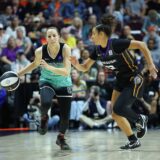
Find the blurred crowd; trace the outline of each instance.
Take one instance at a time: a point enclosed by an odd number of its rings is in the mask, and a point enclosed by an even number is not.
[[[90,39],[92,27],[98,24],[100,18],[104,13],[114,15],[117,21],[117,22],[113,30],[112,38],[121,38],[144,41],[147,45],[149,49],[154,62],[158,70],[160,70],[160,1],[156,0],[44,0],[0,0],[0,75],[7,71],[11,70],[16,72],[33,61],[34,57],[34,50],[40,46],[46,43],[46,39],[45,34],[48,27],[53,26],[57,27],[61,36],[61,39],[71,47],[73,55],[82,63],[90,56],[91,47],[89,47],[92,43],[91,39]],[[93,66],[89,72],[82,73],[73,68],[71,74],[73,85],[73,98],[71,106],[70,121],[70,128],[100,128],[115,127],[116,125],[111,118],[111,106],[110,102],[115,76],[111,71],[104,68],[101,62],[97,61],[96,65]],[[38,107],[30,107],[33,105],[39,106],[40,100],[34,101],[35,96],[30,96],[27,101],[27,103],[22,112],[15,112],[15,108],[19,105],[21,107],[18,103],[20,97],[16,96],[21,94],[13,93],[7,93],[4,89],[0,89],[0,127],[10,127],[23,125],[25,126],[32,122],[37,123],[38,118],[34,118],[34,112],[37,116]],[[140,67],[144,69],[144,73],[146,81],[145,90],[143,99],[137,100],[133,106],[136,112],[143,113],[149,116],[149,127],[154,128],[160,126],[160,74],[156,80],[154,80],[149,77],[143,55],[138,50],[133,52]],[[51,128],[56,128],[59,121],[58,102],[53,98],[53,106],[50,112],[51,122]],[[37,69],[21,78],[21,85],[34,83],[36,84],[39,78],[39,69]],[[35,128],[34,124],[30,127]],[[52,118],[56,115],[56,119]],[[20,123],[15,123],[16,120]],[[56,107],[56,113],[54,112]]]

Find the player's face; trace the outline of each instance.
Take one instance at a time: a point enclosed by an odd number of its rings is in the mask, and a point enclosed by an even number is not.
[[[93,27],[92,32],[91,39],[95,45],[99,45],[100,40],[99,42],[99,36],[98,31],[94,28]]]
[[[51,44],[59,42],[59,35],[56,29],[48,29],[47,33],[47,37],[45,38],[47,38],[47,42],[49,43],[53,43]]]

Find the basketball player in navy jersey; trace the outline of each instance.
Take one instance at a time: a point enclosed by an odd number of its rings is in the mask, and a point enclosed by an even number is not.
[[[41,70],[41,74],[39,82],[40,87],[41,105],[40,109],[41,111],[41,121],[40,125],[39,130],[38,130],[41,135],[43,135],[47,132],[48,116],[48,111],[51,106],[53,97],[56,96],[60,105],[60,129],[59,133],[57,137],[56,144],[60,146],[62,150],[66,150],[70,149],[68,145],[65,140],[64,135],[69,125],[69,118],[71,102],[72,93],[71,88],[72,84],[70,75],[71,67],[71,63],[69,60],[69,58],[71,54],[71,50],[69,46],[63,43],[59,43],[59,36],[57,28],[52,27],[47,30],[47,44],[42,46],[41,47],[36,49],[35,54],[35,58],[33,62],[25,68],[21,70],[17,75],[21,76],[30,71],[31,71],[39,66],[40,66]]]
[[[113,108],[112,118],[116,121],[118,125],[126,135],[128,138],[129,142],[123,146],[119,147],[122,149],[133,149],[139,147],[141,144],[138,138],[142,138],[145,134],[147,130],[147,123],[148,119],[146,115],[136,114],[131,108],[131,107],[135,100],[142,97],[143,87],[143,76],[140,69],[139,69],[134,56],[129,51],[130,49],[134,50],[135,49],[139,49],[143,54],[147,63],[150,74],[153,78],[157,78],[157,70],[152,60],[151,55],[145,43],[140,41],[133,40],[115,39],[111,39],[110,37],[112,33],[112,29],[114,22],[114,17],[110,16],[106,16],[104,15],[101,20],[101,24],[95,26],[92,30],[92,34],[91,39],[95,45],[91,54],[84,64],[79,64],[75,57],[71,56],[70,60],[73,66],[79,70],[84,72],[88,70],[94,64],[96,60],[101,60],[104,66],[112,70],[116,75],[116,84],[113,91],[111,100]],[[137,128],[137,135],[134,134],[128,121],[129,120],[135,124]]]

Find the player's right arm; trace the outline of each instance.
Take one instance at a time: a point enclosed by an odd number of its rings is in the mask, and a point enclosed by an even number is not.
[[[35,50],[35,58],[33,62],[21,70],[17,73],[19,75],[17,76],[22,76],[27,73],[33,70],[39,66],[41,62],[42,56],[42,47],[38,48]]]
[[[95,61],[90,58],[87,59],[83,64],[79,64],[79,61],[77,60],[75,56],[70,56],[70,60],[73,66],[78,70],[84,72],[88,71],[95,62]]]

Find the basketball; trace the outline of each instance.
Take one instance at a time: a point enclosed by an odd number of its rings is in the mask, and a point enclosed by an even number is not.
[[[20,80],[18,76],[15,72],[11,71],[8,71],[4,73],[0,78],[0,86],[4,88],[8,91],[13,91],[17,89],[20,83]]]

